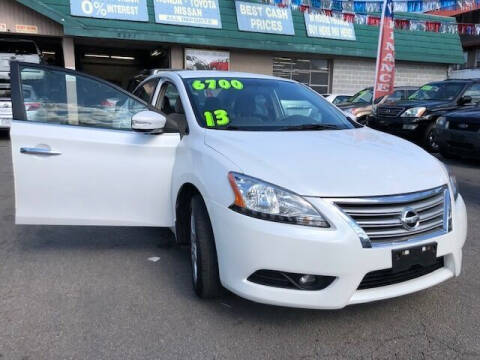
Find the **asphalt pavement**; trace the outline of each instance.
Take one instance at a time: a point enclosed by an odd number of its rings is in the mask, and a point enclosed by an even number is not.
[[[403,297],[331,311],[305,310],[269,306],[254,303],[229,294],[218,300],[203,301],[196,298],[191,288],[188,249],[170,245],[172,237],[168,230],[141,228],[14,226],[14,192],[9,138],[0,137],[0,360],[75,359],[371,359],[480,359],[480,163],[467,161],[448,161],[449,166],[457,178],[468,208],[469,234],[464,250],[464,263],[462,275],[433,288]]]

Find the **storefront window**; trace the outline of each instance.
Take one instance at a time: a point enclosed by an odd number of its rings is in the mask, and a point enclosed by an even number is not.
[[[294,80],[309,86],[320,94],[328,93],[329,85],[329,78],[330,64],[329,60],[323,59],[305,59],[281,57],[273,58],[273,75],[280,77]]]

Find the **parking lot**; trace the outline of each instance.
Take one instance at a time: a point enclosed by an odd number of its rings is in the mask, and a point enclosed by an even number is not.
[[[337,311],[318,311],[283,308],[257,304],[229,294],[218,300],[202,301],[196,298],[191,288],[188,249],[171,246],[172,235],[165,229],[74,227],[14,226],[14,193],[9,139],[4,136],[0,138],[0,359],[257,359],[261,358],[284,359],[480,359],[480,275],[478,258],[480,254],[480,163],[467,161],[449,161],[449,166],[457,179],[468,208],[469,234],[464,250],[464,262],[462,275],[438,286],[416,294],[370,304],[353,306]]]

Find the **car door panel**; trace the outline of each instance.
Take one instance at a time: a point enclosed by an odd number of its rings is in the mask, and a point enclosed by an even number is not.
[[[21,108],[18,104],[22,101],[17,89],[15,102],[20,115],[12,122],[11,141],[14,170],[16,203],[16,223],[21,224],[81,225],[165,226],[173,226],[173,220],[170,197],[171,179],[176,150],[180,137],[178,133],[168,133],[153,135],[105,127],[105,122],[92,124],[87,121],[92,115],[94,119],[103,109],[94,108],[94,112],[86,113],[86,126],[71,125],[66,118],[55,119],[48,114],[41,117],[41,121],[26,121],[28,116],[22,119]],[[78,86],[80,74],[68,70],[68,76],[75,77]],[[72,107],[71,100],[76,98],[71,96],[65,107]],[[81,97],[82,93],[76,90],[75,97]],[[40,65],[37,69],[51,69]]]

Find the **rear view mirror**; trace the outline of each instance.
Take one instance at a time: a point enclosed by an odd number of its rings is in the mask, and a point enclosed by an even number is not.
[[[151,111],[141,111],[132,116],[132,129],[138,131],[142,132],[155,133],[160,133],[164,129],[166,122],[166,118],[164,115]]]
[[[464,105],[472,102],[472,97],[470,96],[464,96],[462,97],[457,101],[458,105]]]

